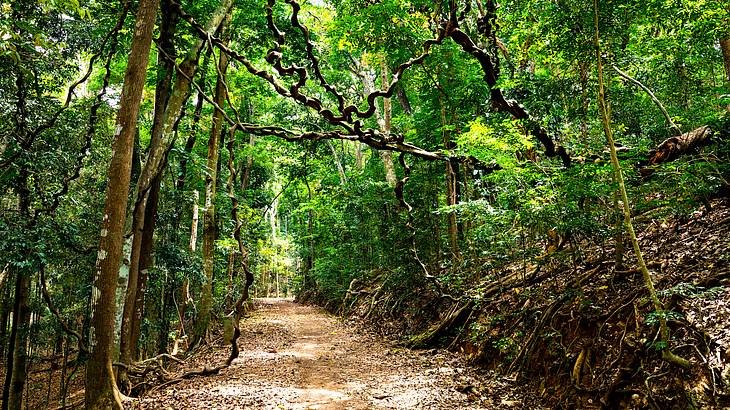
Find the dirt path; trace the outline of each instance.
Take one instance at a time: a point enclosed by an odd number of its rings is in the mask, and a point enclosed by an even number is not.
[[[257,301],[258,309],[242,323],[241,357],[219,375],[188,380],[157,391],[132,404],[131,408],[158,409],[383,409],[438,409],[523,408],[528,404],[517,400],[506,382],[496,382],[486,374],[479,374],[452,354],[433,351],[413,351],[391,346],[374,336],[358,331],[340,320],[313,307],[299,305],[285,299],[265,299]],[[222,361],[229,352],[221,346],[200,360]],[[488,388],[478,381],[491,379]]]

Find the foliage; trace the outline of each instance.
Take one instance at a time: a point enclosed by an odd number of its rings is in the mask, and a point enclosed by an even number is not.
[[[468,11],[459,25],[489,57],[495,67],[496,87],[489,88],[482,65],[450,38],[433,45],[421,64],[404,70],[392,92],[390,139],[452,156],[451,164],[405,157],[410,173],[393,157],[397,178],[409,177],[400,197],[385,179],[384,157],[352,132],[338,128],[322,114],[337,111],[338,100],[311,71],[314,65],[306,47],[317,59],[322,75],[347,103],[364,110],[368,88],[386,89],[399,65],[418,55],[448,12],[448,1],[355,0],[302,2],[299,21],[308,27],[308,39],[291,21],[291,2],[273,1],[272,20],[286,36],[281,64],[310,69],[303,93],[322,102],[322,110],[308,108],[291,95],[299,75],[281,75],[267,60],[274,42],[262,1],[239,0],[232,11],[229,46],[252,65],[232,62],[228,70],[225,115],[245,123],[297,131],[340,132],[341,139],[288,140],[264,133],[233,133],[233,158],[222,143],[216,194],[214,304],[218,313],[231,311],[231,296],[241,295],[244,262],[256,276],[251,294],[309,297],[336,310],[353,291],[371,292],[404,312],[417,301],[443,300],[445,294],[477,300],[516,266],[542,266],[557,251],[577,265],[585,246],[609,243],[623,228],[613,199],[616,189],[597,112],[591,13],[581,4],[564,0],[504,0],[497,6],[494,37],[482,34],[477,9]],[[6,278],[0,296],[7,326],[16,278],[36,278],[40,267],[46,267],[49,292],[63,319],[80,326],[88,322],[92,278],[116,115],[134,22],[128,17],[119,32],[117,51],[101,41],[116,23],[122,5],[95,1],[57,0],[46,2],[19,1],[0,4],[0,270]],[[728,192],[730,176],[726,77],[718,41],[727,37],[727,8],[721,1],[606,1],[599,16],[609,80],[607,87],[629,193],[637,218],[688,217]],[[215,110],[205,98],[198,113],[199,89],[192,88],[163,172],[154,236],[154,265],[149,271],[141,339],[144,357],[168,348],[180,319],[186,330],[195,318],[195,304],[184,312],[183,283],[196,303],[204,283],[200,246],[190,249],[195,191],[202,218],[211,118]],[[649,96],[608,69],[613,64],[650,88],[684,132],[706,124],[716,132],[711,141],[675,159],[642,171],[653,148],[674,134]],[[158,74],[158,44],[153,46],[142,105],[133,173],[138,172],[150,149]],[[38,338],[30,343],[48,345],[63,332],[37,293],[30,296]],[[520,341],[512,335],[496,338],[486,332],[506,319],[496,315],[488,326],[471,323],[471,334],[510,359],[519,353]],[[221,52],[203,49],[194,79],[203,94],[211,96],[218,73],[215,63]],[[535,134],[536,127],[567,149],[573,160],[569,168],[546,156]],[[718,292],[684,283],[661,292],[661,297],[713,298]],[[174,41],[178,63],[197,38],[187,21],[181,20]],[[357,126],[384,133],[386,103],[378,96],[374,115],[357,119]],[[183,1],[182,7],[197,21],[204,21],[219,3]],[[531,118],[518,118],[495,106],[495,88],[501,89],[508,103],[524,106]],[[228,188],[231,176],[246,256],[239,253]],[[93,121],[89,115],[105,82],[105,58],[109,57],[109,83]],[[251,75],[251,66],[273,75],[289,97],[277,91],[261,76]],[[94,68],[65,104],[69,85],[83,76],[96,52]],[[647,325],[678,317],[672,312],[652,312],[644,318]],[[28,210],[20,210],[21,199],[28,199]],[[4,350],[8,335],[0,331]],[[456,180],[452,192],[445,181]],[[134,186],[128,208],[133,209]]]

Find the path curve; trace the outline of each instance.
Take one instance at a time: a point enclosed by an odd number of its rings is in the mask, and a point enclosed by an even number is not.
[[[395,347],[315,307],[299,305],[288,299],[258,299],[256,311],[242,322],[241,356],[218,375],[193,379],[165,388],[134,402],[130,408],[143,409],[205,409],[212,410],[235,409],[475,409],[523,408],[524,404],[517,399],[508,385],[468,366],[457,355],[438,351],[416,351]],[[220,346],[201,359],[216,363],[225,360],[228,350]],[[488,389],[478,381],[491,378]]]

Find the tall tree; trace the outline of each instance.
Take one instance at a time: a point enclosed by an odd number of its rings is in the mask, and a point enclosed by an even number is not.
[[[207,331],[210,319],[212,304],[212,290],[214,271],[214,256],[216,233],[216,223],[215,200],[219,166],[219,153],[223,122],[223,114],[218,110],[214,110],[211,131],[208,145],[207,168],[205,183],[205,210],[203,216],[203,270],[205,277],[205,282],[201,291],[199,311],[191,346],[197,346],[204,337]],[[218,76],[215,89],[214,102],[220,107],[224,107],[226,100],[226,72],[229,64],[226,53],[221,53],[217,66]]]
[[[200,54],[206,42],[199,38],[187,52],[185,57],[178,67],[179,71],[171,90],[163,90],[157,109],[148,156],[138,180],[132,227],[132,231],[134,235],[130,259],[129,281],[127,289],[120,342],[121,359],[125,363],[129,363],[137,342],[136,338],[139,333],[133,329],[138,329],[142,306],[136,306],[138,300],[142,301],[142,290],[140,285],[145,283],[143,270],[147,269],[151,262],[152,242],[154,230],[154,223],[145,226],[146,221],[154,221],[158,196],[154,191],[167,162],[167,155],[174,142],[176,130],[190,94],[193,78],[197,71]],[[223,0],[207,22],[206,30],[215,33],[232,6],[232,0]],[[168,54],[174,50],[171,40],[172,33],[167,32],[163,38],[162,46],[159,50],[169,67],[165,76],[171,75],[175,68],[174,55]],[[177,19],[176,8],[166,7],[166,18]],[[166,31],[174,30],[174,25],[170,22]],[[167,83],[161,87],[170,87]]]
[[[122,254],[122,244],[127,208],[127,199],[130,182],[131,163],[134,139],[153,33],[159,0],[141,0],[137,11],[135,29],[133,34],[116,123],[112,157],[109,168],[101,233],[94,278],[91,303],[92,313],[89,337],[90,359],[86,367],[85,409],[121,409],[122,405],[112,366],[114,337],[115,305],[115,294],[119,267]]]

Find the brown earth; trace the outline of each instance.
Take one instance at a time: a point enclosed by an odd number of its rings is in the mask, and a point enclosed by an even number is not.
[[[261,299],[256,301],[257,309],[242,322],[241,356],[215,376],[200,377],[157,388],[142,398],[127,402],[128,409],[387,409],[465,409],[540,408],[533,400],[526,397],[519,387],[468,365],[458,356],[448,352],[433,350],[414,351],[397,347],[381,338],[314,307],[297,304],[287,299]],[[217,363],[224,361],[229,351],[222,345],[190,361]]]

